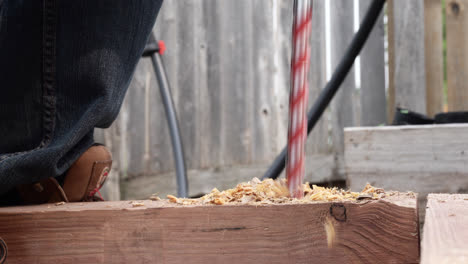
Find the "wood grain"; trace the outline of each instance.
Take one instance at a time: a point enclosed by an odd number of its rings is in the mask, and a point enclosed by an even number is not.
[[[387,112],[387,124],[391,124],[393,120],[395,111],[395,67],[394,68],[395,62],[395,41],[394,17],[395,19],[394,12],[394,0],[387,0],[387,26],[388,48],[388,81],[387,102],[386,106]]]
[[[325,0],[315,0],[313,3],[312,28],[312,36],[310,40],[311,54],[310,60],[311,60],[308,78],[309,82],[309,87],[308,110],[312,107],[326,83],[326,60],[325,7]],[[333,172],[335,168],[335,164],[333,160],[333,154],[328,141],[329,129],[329,114],[327,111],[317,123],[307,139],[306,152],[306,178],[310,181],[322,182],[329,180],[335,176]],[[326,157],[333,161],[330,163],[324,162],[318,163],[314,162],[321,157]],[[321,175],[320,170],[325,167],[327,168],[327,175]]]
[[[424,203],[426,195],[433,192],[454,193],[468,191],[468,183],[467,179],[468,173],[468,124],[455,124],[450,125],[401,126],[391,127],[376,127],[346,128],[345,133],[345,157],[348,182],[351,189],[357,190],[367,183],[390,190],[405,191],[414,191],[419,193],[420,203],[420,208],[424,208]],[[424,216],[424,210],[420,210],[420,215]]]
[[[426,113],[426,91],[424,45],[424,0],[414,0],[410,1],[404,0],[393,0],[389,2],[391,13],[391,17],[389,21],[389,30],[393,30],[389,34],[389,70],[391,101],[394,104],[387,106],[393,108],[397,106],[408,108],[421,113]]]
[[[185,206],[170,204],[164,201],[143,201],[144,206],[134,207],[127,201],[74,204],[0,208],[0,233],[10,249],[8,263],[219,263],[325,263],[410,263],[417,263],[419,259],[419,239],[416,202],[416,196],[409,194],[398,194],[376,201],[347,202],[341,203],[320,202],[309,204],[254,205],[198,206]]]
[[[385,82],[385,49],[384,44],[385,30],[383,21],[384,11],[382,11],[360,54],[361,72],[360,102],[361,108],[361,126],[375,126],[386,122],[386,105]],[[373,0],[361,0],[359,3],[359,11],[361,22]]]
[[[427,113],[429,116],[433,116],[438,113],[443,111],[444,100],[444,96],[443,92],[444,88],[444,76],[443,53],[443,33],[442,26],[443,28],[442,13],[442,2],[439,0],[424,0],[424,26],[425,50],[424,57],[425,55],[426,85],[426,101]]]
[[[446,19],[447,41],[447,67],[448,111],[468,111],[468,89],[466,88],[467,78],[466,72],[468,71],[468,50],[466,49],[468,42],[468,0],[446,0]]]
[[[343,152],[344,148],[343,135],[343,127],[356,126],[359,119],[356,113],[361,113],[355,109],[357,105],[353,99],[356,93],[355,74],[354,65],[348,73],[331,103],[331,117],[333,150],[337,164],[336,167],[337,174],[344,178],[344,171]],[[334,70],[342,58],[354,34],[354,1],[344,0],[335,0],[330,2],[330,28],[331,40],[330,44],[331,52],[331,69]]]
[[[426,212],[426,218],[422,240],[422,248],[421,263],[426,264],[457,264],[468,263],[468,194],[429,194]]]

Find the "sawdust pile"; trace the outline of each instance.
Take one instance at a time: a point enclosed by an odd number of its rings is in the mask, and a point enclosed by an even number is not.
[[[217,205],[230,204],[255,204],[300,203],[306,203],[316,201],[353,201],[363,199],[380,199],[384,194],[384,189],[376,188],[367,183],[362,192],[353,192],[335,188],[326,188],[313,185],[312,189],[308,183],[303,184],[304,196],[302,199],[291,198],[287,186],[285,178],[277,181],[270,179],[260,181],[257,177],[248,182],[238,184],[235,188],[226,190],[222,192],[215,188],[209,194],[197,199],[178,198],[171,195],[166,196],[170,202],[186,205],[197,204],[213,204]]]

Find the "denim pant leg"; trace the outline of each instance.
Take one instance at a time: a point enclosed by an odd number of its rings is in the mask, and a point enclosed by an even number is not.
[[[163,0],[86,0],[78,1],[56,0],[0,0],[0,194],[4,193],[18,184],[31,183],[47,177],[56,177],[63,174],[79,156],[93,144],[93,131],[95,127],[105,128],[111,125],[118,113],[137,63],[141,55]]]

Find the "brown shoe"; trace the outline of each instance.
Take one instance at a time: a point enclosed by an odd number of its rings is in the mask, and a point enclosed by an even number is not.
[[[66,175],[62,187],[55,178],[49,178],[33,184],[19,186],[18,190],[26,204],[35,204],[60,202],[103,201],[102,197],[96,196],[106,180],[110,171],[112,163],[112,156],[105,146],[99,145],[95,145],[88,149],[69,169]]]
[[[2,238],[0,236],[0,264],[6,263],[5,262],[7,257],[8,251],[7,245],[6,244]]]

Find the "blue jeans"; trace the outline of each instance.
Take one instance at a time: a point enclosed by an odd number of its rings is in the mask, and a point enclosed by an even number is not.
[[[0,0],[0,194],[4,194],[17,185],[35,182],[45,178],[62,176],[76,159],[94,143],[93,132],[95,127],[108,128],[117,116],[134,71],[156,19],[163,0],[83,0],[77,1],[55,0]]]

